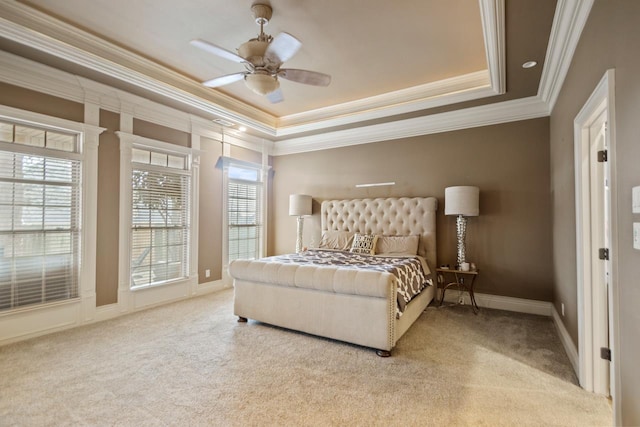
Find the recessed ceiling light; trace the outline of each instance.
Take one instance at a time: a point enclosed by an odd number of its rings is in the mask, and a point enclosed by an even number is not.
[[[248,129],[244,126],[241,126],[237,129],[241,132],[244,132]]]
[[[537,61],[527,61],[521,66],[526,69],[535,67],[537,65]]]

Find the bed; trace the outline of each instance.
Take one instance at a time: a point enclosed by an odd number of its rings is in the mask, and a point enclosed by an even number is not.
[[[372,348],[381,356],[388,357],[398,341],[435,297],[436,287],[431,279],[431,271],[435,272],[436,258],[436,220],[437,198],[389,198],[334,200],[322,201],[321,209],[322,241],[318,250],[253,260],[236,260],[230,263],[229,271],[234,283],[234,312],[240,322],[251,319],[281,327]],[[406,263],[419,263],[423,270],[424,281],[416,295],[400,297],[399,289],[406,294],[398,273],[400,266],[357,267],[324,263],[322,257],[345,257],[346,263],[350,263],[347,249],[353,244],[349,239],[360,239],[377,235],[383,252],[372,256],[366,253],[354,254],[362,263],[364,258],[393,258]],[[409,256],[404,252],[408,241],[415,244],[416,256]],[[366,247],[359,252],[365,252],[370,248]],[[404,298],[406,304],[398,304]]]

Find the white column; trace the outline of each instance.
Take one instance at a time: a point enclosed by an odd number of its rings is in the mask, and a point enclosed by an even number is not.
[[[131,235],[130,231],[132,191],[131,186],[131,170],[132,142],[121,133],[117,132],[120,142],[120,180],[119,190],[120,194],[119,201],[119,254],[118,263],[119,267],[118,274],[118,305],[120,313],[128,311],[132,308],[130,285],[130,243]],[[121,115],[121,128],[123,124],[132,123],[132,117],[123,112]]]
[[[270,170],[269,163],[269,150],[263,139],[262,146],[262,197],[261,195],[262,203],[261,210],[262,208],[262,227],[261,246],[260,257],[264,257],[267,253],[268,225],[268,190],[269,186],[268,183]]]
[[[88,126],[84,129],[82,142],[83,164],[82,172],[83,204],[82,225],[83,229],[82,238],[80,282],[81,312],[80,323],[90,323],[95,317],[96,305],[96,265],[97,243],[97,204],[98,182],[98,154],[99,136],[106,129],[98,128],[99,120],[99,104],[91,102],[85,102],[85,122]]]
[[[199,153],[200,147],[200,134],[191,133],[191,147],[193,151],[191,162],[191,180],[192,186],[190,237],[190,246],[189,275],[191,284],[191,295],[196,295],[199,281],[198,272],[199,263],[198,265],[199,253],[198,247],[199,235],[199,211],[200,167],[200,157]]]

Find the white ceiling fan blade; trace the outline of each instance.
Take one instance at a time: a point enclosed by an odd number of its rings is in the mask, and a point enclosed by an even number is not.
[[[245,59],[234,53],[221,47],[215,45],[206,41],[199,39],[190,40],[190,44],[203,50],[228,60],[239,63],[243,63],[246,62]]]
[[[275,37],[271,42],[265,52],[265,58],[273,63],[282,63],[293,57],[301,47],[302,43],[293,36],[285,32],[282,32]]]
[[[284,100],[283,94],[280,88],[279,88],[274,91],[266,95],[267,99],[273,104],[281,102]]]
[[[331,81],[331,76],[326,74],[321,73],[312,71],[297,69],[282,69],[278,71],[278,76],[285,79],[296,82],[310,85],[319,86],[328,86]]]
[[[245,72],[241,72],[222,76],[201,83],[205,86],[213,88],[229,84],[243,79],[247,73]]]

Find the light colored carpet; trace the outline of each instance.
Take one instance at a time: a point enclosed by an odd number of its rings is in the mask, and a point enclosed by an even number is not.
[[[153,309],[101,323],[0,347],[0,426],[83,425],[163,426],[168,425],[297,425],[381,425],[566,426],[611,425],[611,412],[608,400],[580,389],[550,318],[484,309],[475,317],[468,306],[428,308],[397,345],[392,358],[379,358],[372,350],[289,331],[254,322],[240,325],[232,314],[232,290],[225,291]]]

